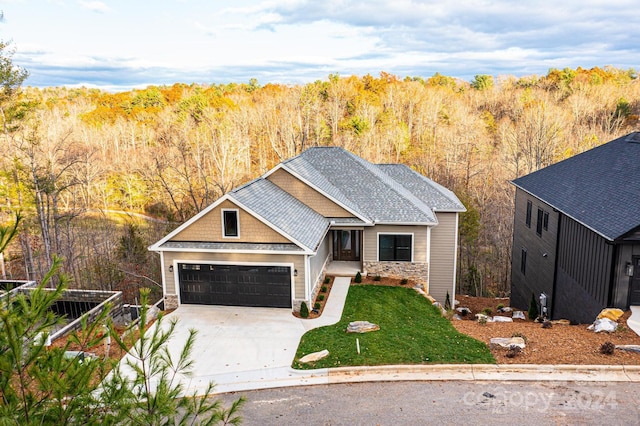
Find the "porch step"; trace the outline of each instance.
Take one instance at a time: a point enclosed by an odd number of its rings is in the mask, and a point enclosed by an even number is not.
[[[632,313],[628,320],[627,321],[627,326],[637,334],[640,335],[640,306],[631,306],[630,308]]]

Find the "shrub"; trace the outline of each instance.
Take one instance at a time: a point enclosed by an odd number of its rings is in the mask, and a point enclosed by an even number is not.
[[[374,281],[381,281],[381,277],[380,275],[376,275],[375,277],[374,275]]]
[[[601,345],[600,350],[601,353],[607,355],[611,355],[613,354],[615,349],[615,345],[611,342],[606,342]]]
[[[317,300],[319,301],[323,301],[325,299],[325,295],[321,294],[317,296]]]
[[[552,328],[552,324],[551,321],[547,320],[544,320],[541,327],[545,329],[550,328]]]
[[[309,310],[307,305],[306,302],[303,301],[301,305],[300,312],[300,316],[303,318],[308,318],[309,314]]]
[[[488,321],[489,320],[485,317],[482,317],[478,318],[478,324],[482,325],[486,325]]]
[[[482,312],[483,313],[488,316],[490,316],[492,313],[492,309],[488,307],[487,307],[483,309]]]
[[[401,284],[402,285],[406,285],[408,283],[408,279],[404,278],[403,279],[402,278],[400,282]]]
[[[451,310],[451,302],[449,293],[447,290],[446,297],[444,307],[447,311]]]
[[[357,273],[354,280],[356,284],[357,283],[361,283],[362,281],[362,276],[360,272],[357,272]]]
[[[528,313],[528,318],[531,320],[536,320],[539,314],[537,301],[536,301],[534,293],[532,293]]]
[[[322,305],[318,302],[315,302],[314,305],[314,309],[319,310],[321,306]]]
[[[322,286],[320,290],[321,293],[325,293],[327,292],[327,288],[326,286]]]
[[[330,277],[325,277],[324,280],[324,284],[328,284],[330,281]]]
[[[513,358],[518,355],[521,351],[521,349],[519,346],[513,345],[512,345],[506,353],[505,356],[509,358]]]
[[[496,308],[498,311],[504,308],[504,305],[502,304],[498,304]]]

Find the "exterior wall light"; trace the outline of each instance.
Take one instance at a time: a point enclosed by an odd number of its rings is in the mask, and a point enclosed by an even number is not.
[[[173,265],[170,265],[169,268],[169,272],[173,272]]]

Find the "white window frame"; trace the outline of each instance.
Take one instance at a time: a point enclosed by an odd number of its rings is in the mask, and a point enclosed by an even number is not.
[[[376,241],[377,262],[381,262],[380,257],[380,248],[379,250],[380,241],[379,239],[380,235],[411,235],[411,259],[409,263],[414,263],[415,243],[415,234],[412,232],[377,232]],[[405,261],[383,261],[386,262],[407,262]]]
[[[239,209],[221,209],[221,220],[222,236],[223,238],[234,239],[239,239],[241,234],[240,233],[240,220]],[[226,235],[225,216],[225,212],[235,212],[236,216],[237,228],[237,235],[233,236]]]

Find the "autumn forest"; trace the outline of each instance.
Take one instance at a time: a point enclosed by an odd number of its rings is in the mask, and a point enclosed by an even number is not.
[[[3,125],[0,164],[0,223],[8,223],[18,210],[22,218],[18,235],[5,255],[5,275],[14,279],[39,279],[57,256],[64,258],[65,271],[74,278],[75,288],[118,289],[128,286],[157,288],[159,263],[157,255],[146,251],[147,246],[234,187],[264,173],[279,162],[315,145],[340,145],[371,162],[401,162],[454,191],[467,207],[460,226],[459,289],[473,295],[503,295],[509,290],[513,195],[511,180],[637,129],[640,110],[640,83],[634,71],[608,68],[550,70],[546,76],[512,77],[477,76],[470,83],[442,75],[406,78],[387,74],[356,76],[329,75],[325,80],[300,85],[260,84],[256,81],[234,84],[178,84],[114,93],[85,88],[31,88],[7,77],[21,77],[19,69],[4,66],[1,104]]]

